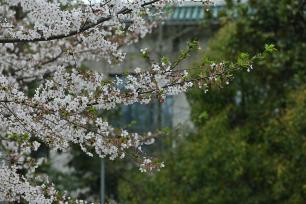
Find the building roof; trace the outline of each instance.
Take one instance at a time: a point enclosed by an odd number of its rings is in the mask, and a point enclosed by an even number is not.
[[[166,20],[166,23],[185,24],[183,23],[197,23],[202,22],[205,18],[206,13],[205,11],[206,7],[205,9],[202,5],[181,5],[183,6],[179,6],[175,7]],[[215,5],[210,8],[211,13],[213,18],[217,18],[220,11],[224,7],[221,5]]]

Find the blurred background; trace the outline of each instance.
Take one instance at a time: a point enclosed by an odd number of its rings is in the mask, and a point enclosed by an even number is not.
[[[254,69],[249,72],[242,72],[237,75],[231,84],[223,89],[212,89],[205,94],[203,90],[195,89],[186,94],[168,98],[162,103],[156,101],[147,105],[135,104],[104,113],[115,126],[129,129],[130,131],[151,132],[161,131],[163,134],[145,151],[163,161],[166,166],[158,172],[148,173],[141,173],[131,160],[113,161],[106,160],[101,163],[101,158],[89,158],[77,148],[72,148],[69,153],[50,152],[51,162],[43,168],[60,188],[72,191],[72,195],[98,202],[103,194],[106,203],[184,204],[195,203],[241,203],[245,204],[272,203],[306,203],[306,29],[306,0],[259,0],[239,1],[227,0],[218,2],[207,11],[201,4],[188,2],[177,7],[169,9],[169,15],[147,36],[135,44],[123,48],[127,53],[127,61],[121,66],[104,70],[104,63],[88,63],[91,68],[105,71],[112,77],[132,68],[145,66],[145,61],[139,57],[141,49],[147,48],[153,58],[167,56],[171,59],[175,58],[186,45],[188,40],[198,40],[201,50],[190,57],[179,67],[192,69],[210,60],[217,62],[234,60],[242,51],[253,55],[263,51],[265,44],[274,44],[278,51],[267,58],[253,65]]]

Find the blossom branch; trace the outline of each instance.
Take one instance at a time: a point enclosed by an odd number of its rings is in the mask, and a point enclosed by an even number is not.
[[[71,31],[67,34],[61,34],[48,37],[44,37],[29,39],[24,39],[6,38],[0,38],[0,44],[7,43],[27,43],[32,42],[49,41],[61,39],[77,35],[97,26],[113,18],[113,16],[112,15],[108,15],[110,16],[100,18],[95,22],[85,24],[80,27],[80,29],[72,31]],[[132,9],[125,8],[120,11],[116,13],[116,15],[125,14],[132,12]],[[155,3],[161,0],[153,0],[142,4],[141,6],[144,7]]]

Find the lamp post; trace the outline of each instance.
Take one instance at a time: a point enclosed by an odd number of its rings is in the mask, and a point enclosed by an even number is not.
[[[101,161],[101,165],[100,180],[100,204],[105,204],[105,161],[102,157]]]

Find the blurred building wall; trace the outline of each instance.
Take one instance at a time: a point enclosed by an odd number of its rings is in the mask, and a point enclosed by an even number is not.
[[[126,57],[121,65],[110,65],[105,62],[87,62],[88,66],[93,69],[109,75],[115,75],[133,71],[137,67],[144,69],[148,68],[148,64],[141,56],[141,49],[148,49],[150,56],[158,62],[162,56],[166,56],[173,60],[177,57],[181,49],[186,48],[187,42],[194,39],[198,40],[201,48],[205,49],[208,40],[218,28],[218,21],[216,20],[223,7],[219,4],[210,9],[210,18],[208,19],[204,8],[201,4],[189,2],[173,9],[170,15],[154,29],[152,33],[141,39],[136,43],[123,47],[123,51],[126,53]],[[167,100],[173,100],[165,105],[132,105],[129,107],[124,107],[123,123],[127,123],[133,120],[141,120],[139,124],[143,126],[142,131],[156,129],[170,126],[175,127],[179,126],[192,129],[194,128],[190,118],[191,109],[185,94],[176,96],[171,97]],[[183,69],[189,68],[192,63],[198,61],[201,56],[194,54],[176,68]],[[149,116],[152,112],[155,116]],[[135,128],[139,131],[141,127]],[[150,120],[147,124],[146,119]],[[143,118],[147,116],[152,118]],[[136,110],[141,108],[141,111]],[[171,112],[171,117],[168,116]],[[164,108],[157,108],[160,106]]]

